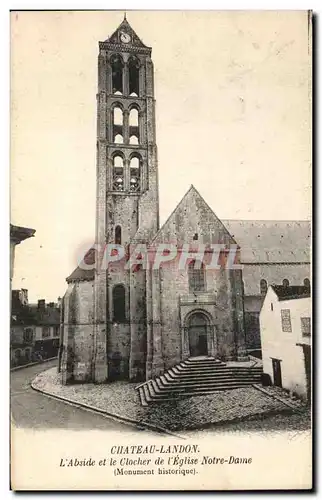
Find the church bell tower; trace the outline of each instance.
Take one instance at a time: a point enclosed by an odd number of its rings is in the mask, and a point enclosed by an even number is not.
[[[151,48],[145,46],[125,18],[114,33],[105,41],[99,43],[98,68],[97,117],[97,189],[96,212],[96,242],[102,247],[107,244],[117,243],[126,248],[133,242],[148,243],[156,233],[159,226],[157,153],[155,133],[155,110],[153,64],[151,58]],[[101,267],[97,258],[95,274],[94,299],[95,372],[93,376],[95,381],[100,382],[111,379],[115,358],[119,359],[118,372],[123,378],[138,379],[144,365],[143,353],[145,320],[145,277],[140,278],[121,268],[113,273]],[[124,314],[116,312],[116,306],[123,300]]]

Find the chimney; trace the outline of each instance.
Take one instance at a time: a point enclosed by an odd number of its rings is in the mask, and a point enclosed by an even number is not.
[[[28,290],[26,289],[21,289],[21,303],[24,305],[28,305]]]
[[[40,310],[44,310],[46,306],[46,304],[45,299],[42,299],[38,300],[38,309]]]

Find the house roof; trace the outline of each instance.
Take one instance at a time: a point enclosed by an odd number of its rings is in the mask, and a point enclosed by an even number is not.
[[[30,304],[29,307],[33,316],[34,320],[34,324],[39,325],[60,325],[60,309],[56,307],[47,306],[43,308],[39,308],[37,304]]]
[[[18,226],[11,224],[10,225],[10,240],[15,243],[17,244],[24,240],[34,236],[36,230],[29,228]]]
[[[267,220],[222,220],[225,226],[241,248],[241,261],[243,264],[252,263],[310,263],[311,228],[310,221],[301,221],[291,220],[287,221]]]
[[[56,307],[47,306],[43,308],[39,308],[37,304],[31,304],[27,305],[22,305],[18,308],[17,306],[12,312],[11,317],[11,326],[20,325],[28,326],[43,325],[47,325],[47,326],[60,324],[60,309]]]
[[[271,285],[272,288],[277,296],[279,301],[295,299],[303,298],[307,298],[311,295],[309,287],[301,286],[291,286],[275,285]]]

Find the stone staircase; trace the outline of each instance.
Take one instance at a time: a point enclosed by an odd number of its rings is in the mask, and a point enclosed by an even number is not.
[[[262,366],[251,366],[240,363],[227,363],[208,357],[202,357],[198,358],[190,358],[173,367],[160,376],[137,386],[143,407],[153,402],[168,401],[183,397],[210,394],[219,391],[239,388],[260,383],[262,371]]]

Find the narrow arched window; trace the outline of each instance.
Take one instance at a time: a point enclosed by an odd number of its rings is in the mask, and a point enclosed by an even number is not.
[[[137,109],[133,107],[130,111],[129,118],[129,130],[130,144],[139,144],[139,113]]]
[[[121,108],[117,106],[113,109],[113,142],[115,143],[122,144],[124,143],[123,134],[123,112]]]
[[[122,233],[121,226],[117,225],[119,226],[116,226],[115,231],[115,244],[121,245],[122,239]]]
[[[118,191],[123,191],[124,189],[124,170],[123,159],[120,155],[116,155],[113,159],[113,190]]]
[[[117,107],[116,106],[113,110],[113,124],[116,125],[123,125],[123,113],[121,108]]]
[[[126,318],[125,309],[125,287],[120,284],[113,287],[113,321],[116,322],[124,322]]]
[[[261,279],[260,282],[260,293],[261,295],[265,295],[267,291],[267,281],[265,279]]]
[[[282,283],[283,287],[288,287],[289,285],[289,280],[287,279],[283,279]]]
[[[123,93],[123,62],[122,58],[118,55],[114,55],[111,59],[112,77],[112,92],[113,94],[122,95]]]
[[[137,57],[131,56],[129,59],[128,63],[129,83],[129,95],[131,96],[138,97],[139,95],[139,73],[140,63]]]
[[[304,286],[308,288],[310,288],[310,280],[307,278],[305,278],[303,282]]]
[[[132,108],[130,111],[129,118],[129,125],[134,127],[138,127],[139,123],[139,114],[137,109],[136,108]]]
[[[139,192],[140,190],[140,159],[136,156],[131,158],[130,163],[130,191],[135,192]]]
[[[205,290],[205,284],[204,267],[202,262],[200,269],[195,260],[193,260],[189,262],[188,267],[188,272],[189,290],[190,292],[203,291]]]

